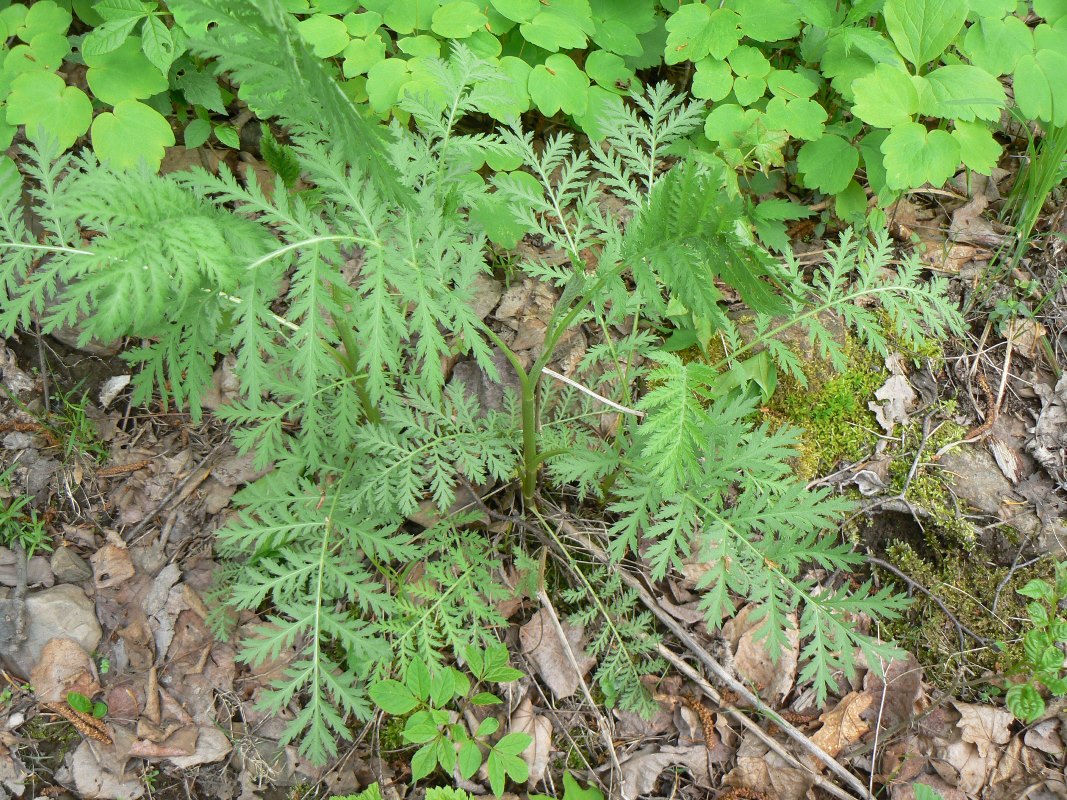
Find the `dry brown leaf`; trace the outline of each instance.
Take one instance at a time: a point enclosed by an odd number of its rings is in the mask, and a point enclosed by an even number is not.
[[[811,741],[835,759],[845,748],[856,742],[871,729],[869,724],[863,717],[864,712],[871,706],[874,700],[873,696],[867,692],[852,692],[841,700],[833,709],[822,716],[822,727],[812,735]]]
[[[885,676],[884,680],[873,670],[869,670],[864,677],[863,689],[878,699],[866,717],[872,725],[880,715],[882,730],[892,729],[910,721],[923,706],[925,699],[922,684],[923,671],[914,655],[909,653],[905,658],[892,660],[884,669]]]
[[[762,792],[779,800],[802,800],[814,782],[808,772],[798,770],[776,753],[770,750],[754,737],[743,739],[737,753],[737,765],[722,780],[723,785],[751,789]]]
[[[789,623],[785,635],[787,644],[778,655],[777,662],[770,657],[765,641],[759,639],[757,634],[764,621],[755,605],[748,605],[724,625],[722,631],[724,637],[733,647],[733,666],[743,680],[756,686],[762,698],[773,705],[778,705],[793,688],[799,655],[799,637],[796,615],[790,614],[787,618]]]
[[[666,769],[675,766],[683,766],[689,770],[693,782],[699,786],[710,787],[710,774],[707,749],[701,744],[687,747],[666,746],[647,748],[639,751],[622,763],[622,776],[621,797],[625,800],[633,800],[640,795],[647,794],[653,790],[661,773]]]
[[[121,584],[133,577],[136,571],[127,549],[110,543],[104,545],[89,558],[94,570],[94,584],[99,589],[104,589]]]
[[[542,780],[548,765],[552,748],[552,724],[546,716],[534,714],[532,700],[527,696],[517,707],[510,720],[510,732],[526,732],[532,739],[531,745],[520,754],[526,762],[529,770],[528,786],[533,787]]]
[[[961,732],[962,739],[975,745],[981,758],[986,758],[994,750],[1008,743],[1010,736],[1009,727],[1015,718],[1009,711],[991,706],[954,702],[952,703],[962,716],[957,725]]]
[[[986,784],[986,779],[991,770],[994,760],[982,757],[973,743],[959,740],[936,749],[936,758],[931,760],[931,764],[945,782],[956,785],[958,789],[969,795],[978,795]]]
[[[576,673],[567,656],[564,645],[557,634],[548,609],[541,609],[520,630],[519,638],[523,651],[537,669],[538,674],[557,699],[568,697],[577,691],[581,678],[595,665],[596,660],[584,653],[584,626],[571,626],[565,622],[561,624],[581,674]]]
[[[1026,730],[1023,739],[1025,745],[1051,755],[1062,755],[1066,749],[1060,732],[1061,722],[1058,718],[1043,721]]]
[[[81,646],[72,640],[56,638],[46,643],[30,676],[37,700],[42,703],[65,703],[68,692],[76,692],[90,698],[102,689],[96,678],[96,670],[89,656]]]

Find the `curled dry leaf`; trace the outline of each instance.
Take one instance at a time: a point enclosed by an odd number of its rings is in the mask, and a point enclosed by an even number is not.
[[[805,797],[813,782],[809,773],[797,769],[753,737],[746,737],[742,742],[737,753],[737,764],[722,780],[723,785],[756,790],[779,800],[800,800]]]
[[[596,663],[595,659],[584,653],[584,627],[568,625],[564,620],[561,624],[580,671],[576,672],[567,655],[565,646],[557,634],[549,613],[546,609],[542,609],[520,629],[520,643],[525,654],[536,668],[539,676],[549,688],[556,699],[568,697],[577,691],[581,679]]]
[[[90,559],[94,572],[94,584],[99,589],[104,589],[123,583],[133,577],[136,571],[127,549],[108,543],[95,552]]]
[[[648,748],[639,751],[622,763],[622,776],[621,797],[625,800],[632,800],[653,790],[660,775],[664,770],[674,766],[683,766],[689,771],[694,783],[701,786],[710,786],[710,774],[707,749],[702,744],[685,747],[667,746]]]
[[[100,691],[100,685],[97,680],[95,667],[85,650],[73,640],[56,638],[46,643],[30,677],[38,701],[42,703],[65,703],[68,692],[76,692],[90,698]]]
[[[517,707],[510,720],[510,732],[525,732],[531,736],[533,743],[520,754],[527,764],[529,772],[528,785],[533,787],[543,779],[551,755],[552,725],[547,717],[535,714],[531,700],[528,695]]]

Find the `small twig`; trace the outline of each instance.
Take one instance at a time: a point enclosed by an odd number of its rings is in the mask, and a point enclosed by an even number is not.
[[[993,411],[992,415],[995,419],[1000,410],[1006,388],[1007,380],[1009,376],[1013,350],[1013,338],[1009,335],[1007,343],[1004,365],[1001,378],[993,407]]]
[[[1000,647],[995,643],[975,633],[960,621],[949,609],[946,604],[929,589],[891,564],[874,556],[868,555],[867,560],[872,564],[893,574],[905,582],[912,588],[920,591],[932,600],[953,624],[956,628],[961,652],[965,649],[964,633],[983,646],[988,646],[999,652]]]
[[[592,697],[569,641],[556,613],[554,607],[543,588],[539,588],[537,594],[539,600],[549,616],[553,629],[561,644],[568,662],[578,679],[581,690],[592,711],[596,715],[598,728],[614,767],[621,780],[622,770],[607,723]]]
[[[556,380],[561,382],[577,390],[622,413],[632,415],[641,418],[645,416],[644,412],[624,406],[603,396],[567,377],[545,366],[541,371]]]

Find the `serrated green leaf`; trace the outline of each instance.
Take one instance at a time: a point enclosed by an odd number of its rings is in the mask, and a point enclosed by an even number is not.
[[[174,79],[176,87],[181,90],[189,104],[197,105],[220,114],[226,111],[219,85],[216,77],[207,70],[198,70],[188,59],[180,59],[180,66],[176,67]]]
[[[411,760],[411,766],[412,780],[417,781],[431,773],[437,766],[437,752],[435,743],[431,743],[423,746],[417,750]]]
[[[235,150],[240,150],[240,137],[236,128],[231,125],[216,125],[213,132],[217,140],[224,145]]]
[[[1048,602],[1052,602],[1054,598],[1054,594],[1053,587],[1046,581],[1039,579],[1032,579],[1021,588],[1017,590],[1017,594],[1036,600],[1044,600]]]
[[[142,50],[142,41],[140,37],[130,36],[116,49],[108,53],[85,58],[87,66],[86,79],[95,96],[99,99],[114,105],[126,100],[146,99],[166,90],[168,86],[167,78],[147,59]]]
[[[457,758],[460,773],[464,778],[469,780],[477,771],[482,762],[482,753],[475,742],[468,740],[460,747]]]
[[[52,33],[42,33],[35,36],[31,41],[28,47],[27,57],[32,59],[35,67],[50,70],[58,70],[72,50],[69,39],[64,35]],[[13,48],[9,52],[8,59],[12,58],[17,49]],[[9,65],[5,62],[4,67],[5,73],[8,69]],[[15,74],[19,74],[22,70],[11,70]]]
[[[94,10],[101,18],[107,21],[112,21],[133,18],[140,18],[151,12],[155,8],[156,3],[146,3],[139,0],[100,0],[92,5]]]
[[[474,735],[477,737],[482,738],[489,736],[496,732],[499,728],[499,720],[495,717],[486,717],[479,725]]]
[[[446,3],[435,11],[432,20],[431,28],[435,34],[442,37],[460,40],[467,38],[476,31],[483,28],[487,22],[487,18],[477,5],[469,0],[460,0]]]
[[[91,138],[94,150],[100,160],[119,170],[135,168],[142,160],[153,170],[158,169],[168,147],[175,145],[175,137],[167,119],[153,108],[135,100],[123,100],[115,105],[112,111],[98,115],[91,126]]]
[[[211,135],[212,129],[210,122],[208,120],[197,118],[190,122],[183,134],[184,147],[191,149],[199,147],[204,144]]]
[[[565,113],[574,115],[581,114],[585,110],[588,100],[589,79],[577,66],[569,56],[562,54],[553,54],[546,59],[544,64],[536,66],[531,70],[528,81],[528,88],[531,99],[540,112],[549,117],[553,116],[561,110]]]
[[[844,190],[851,180],[858,165],[859,155],[855,147],[841,137],[831,134],[826,134],[816,140],[805,143],[797,153],[797,166],[800,173],[804,176],[805,184],[818,189],[826,194],[835,194]]]
[[[938,188],[954,174],[960,162],[960,143],[947,132],[939,130],[929,131],[919,123],[908,122],[893,128],[880,147],[884,155],[887,185],[891,189],[906,189],[918,187],[929,183]]]
[[[695,62],[708,56],[723,59],[736,48],[741,36],[738,13],[729,8],[719,7],[714,9],[702,3],[681,6],[667,20],[665,29],[669,32],[664,51],[664,62],[669,65],[689,60]]]
[[[901,54],[919,70],[942,54],[962,28],[968,12],[967,0],[886,0],[883,12],[887,30]]]
[[[163,75],[167,75],[174,61],[180,53],[169,28],[157,17],[152,16],[146,19],[142,28],[142,50],[148,59]]]
[[[1029,683],[1012,685],[1005,694],[1005,703],[1008,709],[1018,718],[1027,723],[1034,721],[1040,717],[1045,711],[1045,702],[1035,687]]]
[[[856,100],[851,111],[854,115],[873,126],[887,128],[909,122],[919,109],[919,97],[911,78],[904,70],[885,64],[879,64],[867,76],[854,81],[851,87]]]
[[[372,684],[368,692],[371,699],[386,713],[396,716],[400,716],[408,713],[414,709],[419,702],[411,691],[406,686],[395,680],[389,679]]]
[[[18,76],[12,83],[12,90],[7,100],[6,117],[8,124],[25,126],[25,135],[30,141],[38,142],[41,132],[56,139],[61,149],[68,149],[89,127],[92,117],[92,102],[78,87],[68,86],[59,76],[49,72],[33,71]]]
[[[376,32],[383,20],[381,14],[374,12],[368,12],[363,12],[346,14],[342,19],[352,37],[367,37]]]
[[[107,22],[95,28],[86,35],[82,41],[81,50],[83,57],[90,58],[112,52],[120,47],[128,38],[142,17],[128,17]]]

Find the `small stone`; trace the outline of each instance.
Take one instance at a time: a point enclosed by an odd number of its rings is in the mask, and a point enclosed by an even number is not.
[[[61,584],[26,596],[25,615],[27,622],[26,639],[20,644],[10,639],[0,642],[0,658],[10,671],[23,678],[28,678],[46,643],[54,638],[66,638],[74,640],[88,653],[94,652],[102,636],[102,631],[96,616],[95,605],[79,587],[68,584]]]
[[[61,583],[76,584],[88,580],[92,575],[92,570],[87,561],[77,554],[69,547],[57,547],[51,558],[51,568],[57,582]]]

